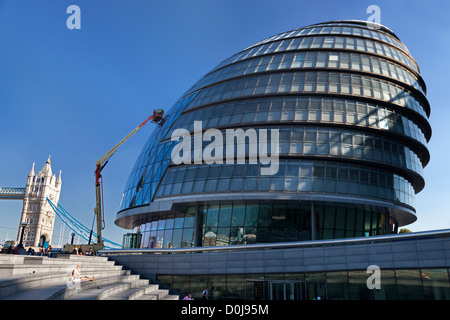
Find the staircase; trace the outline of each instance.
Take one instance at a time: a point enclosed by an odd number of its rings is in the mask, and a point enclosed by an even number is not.
[[[116,265],[114,261],[109,261],[107,257],[87,256],[81,256],[66,254],[60,254],[55,258],[49,258],[45,256],[36,256],[0,254],[0,300],[179,300],[179,295],[170,295],[168,290],[161,290],[158,285],[150,284],[149,280],[141,279],[139,275],[132,275],[130,270],[124,270],[122,266]],[[79,264],[81,268],[81,276],[95,277],[95,281],[84,281],[75,284],[70,281],[72,270]]]

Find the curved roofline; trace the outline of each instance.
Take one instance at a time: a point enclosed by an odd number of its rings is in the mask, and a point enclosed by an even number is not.
[[[234,55],[224,60],[217,66],[211,70],[208,74],[215,72],[224,61],[245,51],[250,49],[261,45],[279,40],[280,39],[273,40],[272,38],[278,37],[279,35],[291,33],[295,31],[304,29],[313,28],[317,26],[327,26],[334,23],[346,23],[353,24],[368,28],[368,23],[379,26],[381,30],[397,40],[402,47],[399,47],[389,43],[376,39],[371,39],[375,41],[384,43],[390,46],[402,51],[415,66],[418,69],[413,72],[420,74],[420,68],[417,62],[411,54],[406,46],[398,37],[394,32],[385,26],[380,24],[366,21],[358,20],[334,20],[336,21],[322,22],[301,27],[276,34],[266,38],[253,44],[238,52]],[[297,36],[292,38],[307,36],[310,35],[303,35],[301,36]],[[387,56],[383,56],[387,58]]]
[[[387,32],[393,36],[398,40],[401,42],[399,38],[392,30],[385,26],[381,24],[373,22],[370,22],[366,20],[349,19],[346,19],[342,20],[336,20],[326,21],[314,24],[309,25],[302,28],[319,25],[333,23],[351,23],[361,25],[366,25],[367,27],[367,23],[369,23],[373,25],[379,26],[382,30]]]

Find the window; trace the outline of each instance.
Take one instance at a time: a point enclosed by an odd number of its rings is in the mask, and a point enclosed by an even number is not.
[[[341,37],[336,37],[335,40],[335,48],[339,49],[343,49],[344,47],[345,38]]]
[[[330,52],[329,57],[328,66],[331,68],[337,68],[339,63],[339,58],[340,58],[339,54],[331,53]]]
[[[325,37],[324,44],[323,43],[323,48],[331,48],[333,47],[335,38],[333,37]]]

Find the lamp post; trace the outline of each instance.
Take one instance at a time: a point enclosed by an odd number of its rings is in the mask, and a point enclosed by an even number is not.
[[[75,234],[73,231],[71,235],[72,236],[71,240],[71,244],[73,245]]]
[[[21,227],[22,225],[22,230],[20,239],[19,248],[23,248],[23,239],[25,227],[27,226],[27,222],[22,222]]]

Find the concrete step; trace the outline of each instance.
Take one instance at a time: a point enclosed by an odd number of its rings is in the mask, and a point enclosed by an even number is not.
[[[82,290],[81,290],[68,298],[68,300],[102,300],[98,298],[103,296],[108,295],[108,292],[113,291],[119,287],[122,286],[131,286],[127,283],[113,283]]]
[[[159,286],[154,284],[148,284],[142,287],[132,288],[118,292],[115,293],[109,296],[104,298],[104,300],[135,300],[139,298],[141,296],[145,294],[150,293],[159,289]]]
[[[74,293],[76,289],[75,285],[72,284],[66,274],[62,276],[58,275],[40,277],[36,276],[34,280],[29,277],[25,277],[25,279],[15,279],[20,281],[20,282],[4,288],[0,291],[6,294],[0,299],[5,300],[41,300],[52,299],[52,297],[56,297],[63,292],[70,291],[70,293]],[[110,283],[111,279],[126,280],[130,281],[137,280],[139,276],[126,274],[124,275],[109,275],[99,274],[93,283],[100,286],[104,283]]]
[[[70,254],[57,254],[56,259],[62,259],[74,261],[79,261],[90,260],[107,262],[111,262],[112,261],[108,260],[108,257],[96,256],[89,256]]]
[[[100,296],[106,297],[113,293],[115,288],[123,285],[129,288],[133,285],[143,285],[148,284],[148,280],[143,280],[139,279],[139,275],[129,275],[125,276],[115,277],[110,277],[99,279],[96,278],[95,281],[90,281],[82,282],[78,287],[74,288],[64,288],[53,295],[48,300],[95,300]]]
[[[170,295],[170,294],[166,296],[161,299],[162,300],[180,300],[179,295]]]
[[[67,284],[61,284],[59,285],[55,285],[45,286],[37,288],[25,290],[16,293],[5,297],[0,300],[46,300],[48,299],[57,292],[67,287]]]
[[[143,291],[150,285],[148,280],[139,279],[141,280],[131,282],[129,283],[125,283],[119,284],[109,289],[98,296],[97,295],[97,300],[129,300],[130,295]],[[154,287],[149,287],[152,288]]]
[[[0,278],[10,278],[11,276],[23,274],[32,274],[47,273],[51,274],[56,273],[71,273],[76,266],[76,264],[61,264],[56,264],[30,265],[12,265],[6,264],[0,265]],[[115,270],[121,270],[123,266],[113,265],[102,265],[82,264],[82,271],[87,273],[92,272],[95,270],[106,270],[110,271]]]
[[[66,257],[68,258],[51,258],[39,256],[32,256],[10,255],[5,255],[7,256],[0,259],[0,267],[4,269],[9,268],[13,266],[20,267],[29,267],[50,266],[54,265],[67,266],[75,266],[78,264],[85,266],[87,265],[98,266],[104,266],[108,265],[111,266],[115,265],[115,261],[108,261],[106,257],[92,257],[74,256],[74,258]]]
[[[109,261],[107,257],[89,256],[81,256],[65,254],[50,258],[46,256],[0,255],[0,300],[58,300],[62,299],[71,300],[179,300],[177,295],[169,295],[169,291],[160,289],[158,285],[149,284],[149,280],[141,279],[139,275],[132,275],[130,270],[124,270],[122,266],[116,265],[114,261]],[[76,283],[70,282],[70,276],[73,270],[79,263],[82,267],[81,272],[82,276],[95,277],[95,281],[83,281]]]
[[[0,299],[3,299],[8,296],[15,294],[19,292],[42,287],[42,286],[47,285],[60,285],[65,283],[68,279],[68,275],[64,273],[65,274],[55,274],[49,275],[45,274],[41,275],[21,275],[6,279],[0,279]]]
[[[136,299],[134,300],[164,300],[165,298],[165,297],[169,295],[169,291],[165,289],[159,289],[158,287],[158,289],[140,296]]]
[[[44,274],[24,275],[20,275],[12,278],[0,280],[0,300],[10,295],[24,291],[49,286],[56,285],[56,286],[69,284],[70,277],[70,273],[61,273],[57,274]],[[89,273],[82,273],[82,274],[90,277],[94,276],[97,279],[111,279],[122,277],[129,277],[130,280],[136,277],[140,277],[137,275],[133,276],[129,270],[104,271],[100,270]]]

